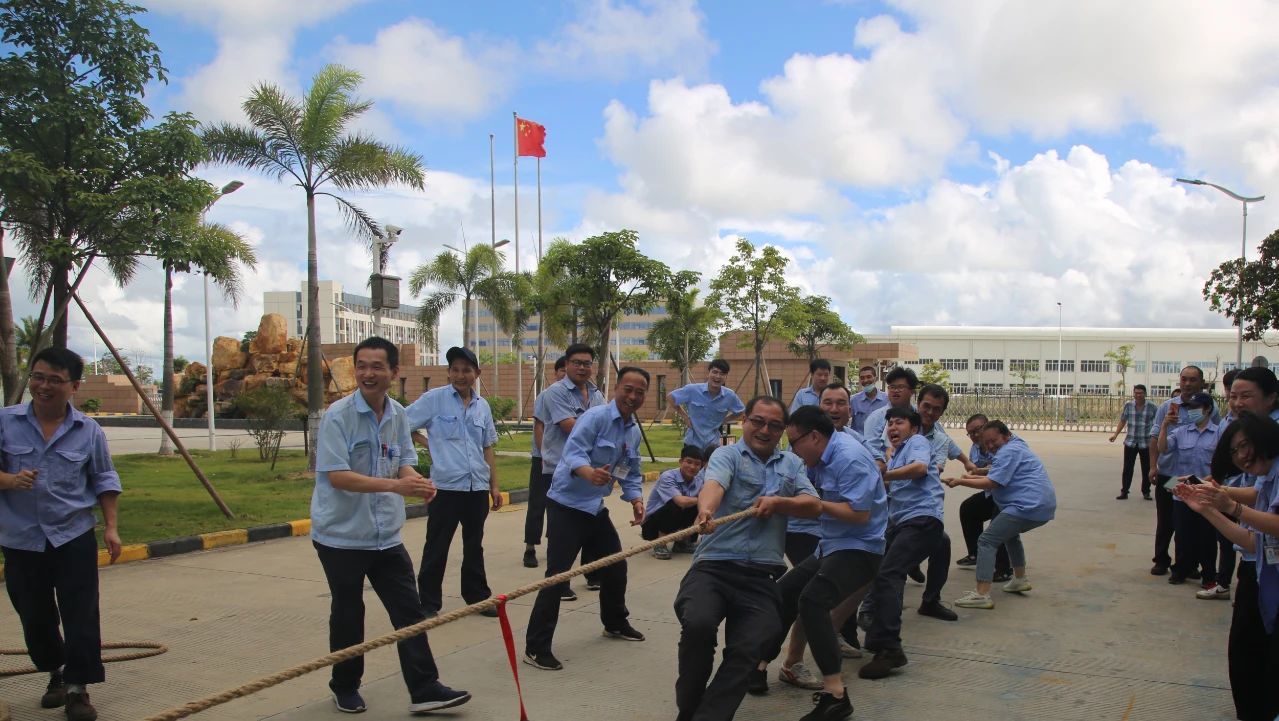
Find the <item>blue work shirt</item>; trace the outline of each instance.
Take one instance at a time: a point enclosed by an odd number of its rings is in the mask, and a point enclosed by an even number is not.
[[[577,420],[564,446],[563,453],[555,469],[547,497],[563,505],[597,516],[604,509],[604,498],[611,494],[614,482],[618,482],[622,490],[621,499],[629,502],[642,497],[643,476],[640,467],[639,445],[641,441],[640,429],[634,418],[623,419],[615,401],[586,410]],[[574,469],[584,466],[598,468],[609,465],[613,476],[608,484],[597,486],[575,474]]]
[[[1254,530],[1255,546],[1254,562],[1259,590],[1259,608],[1267,634],[1274,634],[1276,625],[1276,617],[1279,613],[1279,565],[1267,562],[1266,547],[1276,548],[1273,553],[1279,553],[1279,537],[1265,534]],[[1274,514],[1279,512],[1279,459],[1275,459],[1266,475],[1259,477],[1256,484],[1257,496],[1253,508],[1259,511]]]
[[[123,491],[120,479],[112,463],[106,437],[100,426],[68,403],[65,418],[47,443],[30,402],[0,409],[0,450],[3,456],[3,471],[13,474],[28,469],[38,469],[32,488],[27,490],[0,490],[0,545],[17,550],[43,552],[50,545],[56,548],[92,530],[96,523],[93,509],[102,493]]]
[[[1149,447],[1155,448],[1157,438],[1170,405],[1174,404],[1181,406],[1183,401],[1179,395],[1168,399],[1160,404],[1150,427],[1150,438],[1148,442]],[[1157,456],[1156,464],[1160,475],[1177,475],[1166,470],[1172,467],[1173,459],[1170,453],[1166,452]],[[1179,409],[1177,426],[1188,424],[1188,419],[1183,409]],[[1215,406],[1210,418],[1213,423],[1219,423],[1221,418]],[[1169,428],[1169,435],[1173,429]]]
[[[544,411],[544,403],[545,389],[542,393],[538,394],[534,401],[533,408],[533,414],[534,418],[540,418]],[[538,444],[536,435],[531,432],[530,444],[532,458],[541,458],[541,450]]]
[[[317,439],[316,478],[311,504],[312,539],[319,544],[336,548],[363,550],[383,550],[401,544],[400,532],[405,520],[405,497],[393,492],[356,492],[333,488],[328,475],[334,471],[349,471],[373,477],[397,478],[401,467],[415,465],[416,459],[404,407],[388,396],[385,400],[383,416],[379,421],[359,390],[334,402],[323,414]]]
[[[992,491],[992,496],[1001,512],[1025,520],[1047,522],[1055,517],[1056,501],[1054,488],[1041,461],[1021,438],[1015,435],[995,453],[987,477],[997,485]]]
[[[588,409],[603,405],[606,401],[596,386],[588,380],[588,402],[584,403],[581,392],[571,380],[567,377],[548,387],[537,399],[543,402],[542,415],[537,417],[543,422],[544,427],[541,450],[544,470],[554,468],[560,460],[568,434],[559,427],[558,422],[579,417]]]
[[[936,465],[932,462],[933,452],[931,442],[921,434],[917,433],[895,448],[885,471],[901,468],[917,462],[924,464],[927,470],[925,475],[918,478],[889,481],[890,489],[888,506],[890,523],[896,525],[916,517],[932,517],[942,521],[943,515],[944,492]]]
[[[851,396],[850,401],[850,424],[858,433],[863,432],[866,418],[874,411],[882,407],[886,407],[888,403],[885,392],[877,390],[872,398],[864,390]]]
[[[821,523],[819,518],[810,518],[790,517],[787,524],[787,533],[801,533],[821,537]],[[866,448],[874,458],[874,451],[861,434],[846,425],[840,432],[853,438]]]
[[[943,470],[948,460],[957,459],[961,454],[961,448],[953,441],[939,424],[935,424],[931,430],[921,433],[930,443],[932,450],[932,463],[939,472]]]
[[[862,430],[862,434],[876,460],[883,462],[886,458],[886,452],[889,445],[886,427],[886,414],[890,406],[884,405],[871,412],[867,417]],[[914,407],[913,399],[910,404],[913,411]]]
[[[485,458],[484,449],[497,444],[497,434],[490,408],[486,400],[473,391],[469,403],[464,406],[460,394],[451,384],[430,390],[421,396],[405,410],[410,430],[425,429],[431,458],[431,478],[438,490],[457,491],[489,491],[491,470]]]
[[[1168,430],[1167,439],[1167,454],[1171,459],[1171,465],[1166,469],[1161,465],[1160,470],[1172,476],[1196,475],[1203,479],[1211,475],[1211,460],[1217,444],[1219,426],[1210,420],[1202,429],[1192,423],[1180,424]]]
[[[981,468],[989,467],[993,458],[982,450],[978,444],[975,443],[970,446],[969,456],[970,460],[976,467]]]
[[[887,497],[879,470],[869,450],[846,434],[834,433],[831,438],[817,465],[807,468],[808,477],[824,502],[847,503],[853,511],[870,511],[870,517],[866,523],[856,524],[837,519],[825,513],[820,516],[820,539],[817,555],[823,557],[842,550],[861,550],[877,554],[884,553],[885,535],[888,520]]]
[[[789,408],[789,412],[793,413],[799,408],[805,406],[820,406],[820,391],[815,391],[810,384],[802,388],[797,391]]]
[[[703,485],[704,479],[704,469],[699,471],[691,480],[685,480],[679,467],[662,472],[651,491],[646,504],[645,513],[646,517],[650,517],[677,496],[697,497]]]
[[[745,407],[739,396],[729,388],[722,386],[718,395],[710,396],[707,383],[691,383],[673,391],[672,396],[677,404],[683,407],[692,422],[692,426],[685,431],[683,443],[701,448],[705,448],[720,441],[720,428],[726,416],[743,412]]]
[[[706,483],[715,483],[724,489],[723,498],[713,517],[718,518],[745,510],[753,505],[756,499],[765,496],[793,497],[799,495],[818,496],[808,478],[803,461],[792,453],[775,449],[768,459],[762,461],[744,441],[718,448],[710,458],[706,472]],[[773,514],[767,519],[749,518],[719,527],[712,533],[702,536],[695,552],[693,561],[732,561],[776,567],[783,567],[787,515]]]

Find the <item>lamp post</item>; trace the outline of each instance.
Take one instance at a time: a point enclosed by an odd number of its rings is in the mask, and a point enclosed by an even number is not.
[[[203,300],[205,341],[206,351],[206,412],[208,432],[208,444],[210,452],[216,450],[216,441],[212,359],[212,341],[210,333],[210,314],[208,284],[208,275],[206,271],[203,275]],[[211,202],[210,206],[222,197],[234,192],[242,187],[243,183],[237,180],[233,180],[222,187],[217,197]],[[207,206],[201,215],[201,225],[208,208]]]
[[[1057,374],[1057,395],[1056,412],[1058,423],[1060,423],[1060,400],[1062,393],[1062,365],[1063,361],[1062,338],[1062,302],[1056,302],[1059,312],[1058,335]]]
[[[1176,178],[1177,182],[1194,185],[1212,187],[1235,200],[1240,201],[1242,206],[1242,223],[1240,281],[1240,290],[1242,290],[1242,285],[1244,266],[1246,259],[1246,233],[1248,209],[1248,204],[1262,201],[1266,199],[1264,195],[1249,197],[1242,196],[1222,186],[1199,179]],[[1237,350],[1236,369],[1243,368],[1242,361],[1243,347],[1242,327],[1243,323],[1242,318],[1236,316],[1235,321],[1237,328]]]

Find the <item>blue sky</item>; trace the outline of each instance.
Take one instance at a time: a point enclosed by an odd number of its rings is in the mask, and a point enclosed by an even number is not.
[[[1238,252],[1239,206],[1212,192],[1175,184],[1175,176],[1201,176],[1249,194],[1273,193],[1279,174],[1279,52],[1266,31],[1279,21],[1274,4],[1250,0],[1220,7],[1191,2],[891,2],[694,2],[687,0],[461,3],[239,0],[199,5],[182,0],[153,0],[140,20],[161,47],[171,80],[147,97],[156,113],[188,109],[207,121],[241,121],[238,105],[255,82],[271,82],[297,94],[324,63],[341,62],[365,73],[363,94],[376,102],[361,128],[422,154],[428,171],[426,191],[389,190],[354,198],[378,217],[407,229],[392,255],[392,269],[404,276],[447,244],[490,237],[488,135],[495,134],[498,238],[512,237],[512,110],[548,127],[547,156],[542,165],[545,236],[577,240],[608,229],[635,228],[645,251],[675,267],[701,270],[707,282],[740,234],[782,247],[792,262],[789,276],[806,292],[830,295],[845,318],[862,332],[885,332],[892,324],[1051,325],[1063,299],[1067,326],[1224,327],[1197,292],[1214,266]],[[294,289],[305,275],[305,224],[299,191],[234,169],[211,166],[200,173],[214,183],[239,178],[247,184],[209,214],[254,241],[264,262],[247,274],[247,293],[239,307],[215,313],[215,332],[236,336],[256,325],[263,290]],[[113,335],[141,348],[158,335],[159,281],[145,272],[124,290],[102,284],[93,291]],[[351,244],[331,207],[320,208],[321,275],[362,287],[366,257]],[[183,282],[177,290],[179,352],[202,356],[199,283]],[[525,158],[520,177],[522,268],[535,263],[534,164]],[[1279,210],[1264,202],[1250,209],[1250,251],[1279,224]],[[446,346],[460,337],[460,322],[449,317],[442,330]]]

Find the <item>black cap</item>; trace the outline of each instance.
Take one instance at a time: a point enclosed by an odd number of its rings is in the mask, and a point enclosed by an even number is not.
[[[479,368],[479,362],[474,352],[466,348],[454,346],[448,349],[446,353],[446,362],[450,365],[457,359],[462,359],[468,362],[478,370]]]
[[[1188,408],[1212,408],[1214,403],[1211,395],[1205,392],[1200,392],[1192,395],[1187,398],[1183,398],[1182,405]]]

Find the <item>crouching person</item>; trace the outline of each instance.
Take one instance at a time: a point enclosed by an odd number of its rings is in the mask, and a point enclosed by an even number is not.
[[[642,538],[648,542],[665,535],[689,528],[696,519],[698,496],[703,484],[704,452],[695,445],[686,445],[682,448],[679,467],[662,472],[652,489],[646,505],[645,518],[641,528]],[[695,536],[674,543],[674,552],[691,553],[697,544]],[[672,550],[666,543],[653,548],[653,557],[663,560],[671,559]]]

